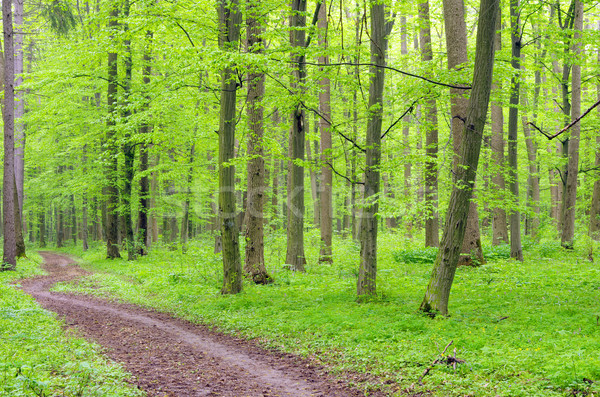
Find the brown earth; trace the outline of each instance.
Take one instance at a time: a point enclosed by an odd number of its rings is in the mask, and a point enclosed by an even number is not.
[[[80,334],[104,347],[107,356],[123,365],[133,376],[132,382],[151,396],[172,397],[204,396],[243,397],[265,396],[316,397],[343,397],[364,396],[364,392],[348,386],[349,382],[360,382],[366,375],[346,374],[342,380],[327,373],[326,369],[294,355],[267,350],[252,342],[216,332],[203,325],[194,324],[174,317],[135,306],[104,301],[93,297],[49,292],[50,288],[57,282],[74,280],[90,274],[74,264],[74,260],[66,256],[50,252],[40,252],[45,262],[44,267],[50,275],[22,281],[23,290],[34,297],[43,307],[57,313],[69,327],[77,329]],[[386,396],[384,391],[370,391],[368,396]]]

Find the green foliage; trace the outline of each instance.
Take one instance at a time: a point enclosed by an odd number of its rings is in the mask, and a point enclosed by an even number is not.
[[[410,263],[417,264],[430,264],[434,263],[436,257],[438,252],[438,248],[432,247],[428,247],[424,248],[413,248],[394,251],[393,252],[394,261],[410,264]]]
[[[121,396],[125,397],[142,396],[140,391],[125,383],[126,373],[117,365],[108,361],[100,355],[97,347],[81,339],[65,335],[61,324],[53,314],[39,307],[34,300],[19,290],[17,285],[12,283],[21,278],[40,274],[37,262],[42,258],[29,254],[36,259],[19,260],[18,272],[0,272],[0,396],[41,396],[90,397]]]
[[[269,272],[276,279],[273,284],[260,287],[245,281],[243,293],[233,296],[220,296],[220,256],[212,253],[213,240],[209,236],[190,242],[188,255],[156,247],[149,255],[134,262],[104,260],[102,248],[85,253],[85,265],[99,272],[78,285],[61,285],[59,289],[108,296],[174,313],[193,321],[211,324],[226,332],[257,339],[267,346],[322,360],[341,373],[345,370],[368,371],[398,382],[402,388],[414,393],[429,391],[436,396],[560,396],[571,393],[600,393],[600,346],[597,321],[600,271],[596,265],[582,258],[582,253],[558,251],[550,258],[542,256],[551,252],[540,247],[554,247],[545,242],[529,247],[523,264],[506,259],[507,247],[501,246],[490,250],[487,263],[477,268],[458,268],[452,292],[451,317],[431,320],[417,311],[431,268],[429,262],[434,250],[398,250],[399,235],[382,234],[379,247],[378,296],[368,302],[357,304],[355,295],[358,246],[352,240],[334,238],[334,264],[317,263],[319,232],[311,231],[306,234],[307,273],[295,273],[284,268],[285,236],[278,233],[268,235],[265,255]],[[424,379],[424,387],[418,386],[418,378],[451,340],[457,357],[466,361],[456,367],[437,364]],[[358,386],[368,389],[374,385],[364,382]]]

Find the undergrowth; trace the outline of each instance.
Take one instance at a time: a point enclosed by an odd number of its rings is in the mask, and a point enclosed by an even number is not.
[[[257,339],[268,346],[324,361],[336,371],[369,372],[399,383],[397,394],[422,392],[435,396],[527,396],[600,395],[600,268],[582,252],[565,252],[557,243],[545,242],[525,245],[525,262],[519,263],[508,258],[506,247],[486,247],[487,263],[479,267],[458,268],[451,295],[450,317],[430,319],[417,311],[430,275],[432,250],[413,248],[422,244],[394,234],[383,234],[379,241],[378,297],[365,303],[356,303],[356,282],[359,248],[352,240],[334,239],[334,264],[318,264],[319,233],[311,230],[306,237],[307,270],[304,274],[287,271],[285,265],[285,235],[279,234],[267,235],[265,253],[268,270],[275,280],[274,284],[257,286],[245,281],[243,293],[233,296],[221,296],[222,268],[220,254],[213,254],[213,240],[208,236],[190,243],[186,255],[155,245],[149,256],[133,261],[104,259],[105,247],[100,246],[84,253],[73,247],[70,252],[83,256],[85,266],[98,272],[77,285],[61,285],[59,289],[106,296],[160,309],[194,321],[211,324],[225,331]],[[464,361],[455,366],[435,365],[420,384],[419,378],[452,340],[446,353]],[[362,383],[361,387],[377,386]]]
[[[126,375],[120,367],[104,359],[97,350],[97,347],[79,338],[66,336],[59,322],[53,314],[39,307],[32,298],[26,295],[13,284],[16,280],[42,273],[39,269],[40,257],[30,253],[31,259],[23,259],[18,262],[17,272],[0,272],[0,396],[14,397],[23,396],[34,396],[41,397],[60,396],[69,397],[142,396],[141,392],[125,382]]]

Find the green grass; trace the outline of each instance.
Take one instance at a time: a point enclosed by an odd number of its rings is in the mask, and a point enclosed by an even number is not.
[[[246,282],[243,293],[233,296],[220,296],[222,273],[220,256],[212,253],[212,241],[208,238],[191,243],[187,255],[157,247],[148,256],[133,262],[123,260],[109,261],[104,259],[104,246],[84,253],[84,265],[99,272],[77,286],[63,285],[59,288],[111,297],[172,312],[193,321],[212,324],[223,330],[258,339],[265,345],[307,356],[318,357],[338,371],[367,371],[399,382],[406,391],[430,391],[437,396],[526,396],[599,395],[600,386],[600,266],[587,260],[585,252],[564,252],[557,243],[526,244],[526,260],[523,264],[506,259],[505,248],[486,248],[490,254],[487,263],[479,268],[458,268],[451,295],[450,318],[429,319],[418,311],[432,266],[424,260],[430,253],[419,248],[423,243],[409,241],[399,235],[382,234],[379,245],[378,297],[366,303],[357,303],[355,293],[359,247],[351,241],[334,239],[334,264],[317,264],[319,235],[310,231],[306,238],[308,263],[306,273],[294,273],[284,269],[285,235],[268,235],[265,254],[269,271],[276,280],[271,286],[256,286]],[[466,361],[455,368],[437,364],[419,386],[417,379],[451,340],[453,344],[446,352]]]
[[[63,396],[67,397],[84,396],[140,396],[144,394],[125,383],[126,374],[119,366],[109,362],[98,352],[98,348],[80,338],[65,335],[60,323],[54,315],[38,306],[33,299],[26,295],[11,283],[18,279],[40,274],[39,265],[41,258],[30,253],[31,259],[19,260],[17,272],[0,272],[0,396]]]

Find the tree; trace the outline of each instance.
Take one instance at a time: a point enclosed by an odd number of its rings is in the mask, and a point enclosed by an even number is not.
[[[381,2],[373,0],[370,3],[370,45],[371,57],[369,95],[369,117],[367,123],[367,132],[364,185],[364,202],[360,230],[360,264],[357,285],[357,293],[359,297],[376,294],[378,221],[377,217],[380,186],[381,137],[383,113],[383,92],[388,41],[387,37],[391,31],[394,21],[386,23],[385,16],[385,5]]]
[[[469,205],[474,186],[490,95],[494,61],[494,44],[495,24],[500,0],[481,0],[479,12],[473,82],[466,115],[465,125],[463,129],[460,150],[460,162],[456,170],[455,183],[450,197],[442,239],[425,296],[419,308],[423,311],[433,315],[439,313],[447,316],[450,291],[458,263],[469,213]]]
[[[331,126],[331,87],[330,80],[326,72],[319,82],[319,127],[321,139],[321,162],[322,166],[321,170],[320,199],[320,222],[321,244],[319,257],[321,262],[333,262],[332,253],[332,236],[333,232],[332,228],[333,206],[332,202],[333,194],[332,186],[333,182],[332,168],[333,166]],[[319,43],[319,47],[326,53],[319,57],[319,64],[324,65],[329,65],[329,58],[326,52],[328,48],[328,41],[327,37],[328,27],[328,22],[327,7],[321,6],[318,15]]]
[[[504,193],[506,187],[503,169],[505,162],[505,158],[504,149],[505,145],[504,138],[504,122],[503,109],[501,103],[494,101],[491,105],[491,125],[492,135],[490,141],[492,161],[493,162],[495,171],[492,175],[491,180],[493,185],[499,192]],[[492,230],[493,236],[492,241],[492,245],[507,244],[509,240],[508,235],[506,210],[502,206],[498,205],[492,208]],[[501,10],[499,7],[499,14],[496,23],[495,48],[495,52],[501,51]],[[502,93],[502,85],[499,78],[496,78],[492,85],[492,92]]]
[[[15,219],[15,206],[19,204],[14,199],[15,174],[14,159],[14,86],[15,82],[14,69],[14,55],[13,36],[12,13],[12,2],[8,0],[2,0],[4,51],[4,93],[3,110],[4,132],[4,159],[3,182],[3,258],[1,270],[16,270],[16,242]]]
[[[223,261],[224,276],[221,294],[234,294],[242,291],[242,271],[236,218],[235,177],[235,169],[231,161],[234,157],[235,141],[236,103],[236,97],[238,85],[237,76],[237,69],[229,58],[228,63],[221,71],[220,113],[219,138],[219,215],[221,226]],[[238,0],[219,0],[218,7],[219,39],[219,45],[225,56],[230,52],[236,51],[240,38],[241,15]]]
[[[590,215],[589,234],[594,240],[599,241],[600,239],[600,178],[596,178],[593,187],[592,202],[590,208]],[[595,167],[600,170],[600,150],[596,150],[595,161]],[[600,100],[600,83],[598,83],[596,87],[598,100]],[[600,45],[597,49],[597,56],[598,64],[600,64]],[[600,146],[600,134],[596,136],[596,147]],[[600,107],[597,108],[600,115]],[[598,28],[600,31],[600,21]]]
[[[112,259],[120,258],[118,243],[118,215],[117,211],[118,201],[118,188],[117,184],[118,172],[118,158],[116,154],[116,130],[117,106],[118,62],[116,48],[112,48],[108,54],[108,69],[107,73],[108,79],[107,101],[108,109],[106,143],[108,150],[107,157],[107,174],[108,182],[106,187],[107,199],[106,233],[107,249],[107,258]],[[111,0],[108,27],[114,38],[118,24],[119,9],[117,0]]]
[[[572,249],[574,244],[575,224],[575,218],[578,176],[579,158],[579,144],[581,127],[580,123],[576,123],[571,129],[568,150],[568,160],[563,205],[563,222],[561,240],[561,245],[568,249]],[[581,114],[581,67],[578,62],[574,62],[572,66],[572,81],[571,120],[574,121],[578,119]],[[574,0],[574,34],[572,44],[572,53],[577,57],[582,53],[581,32],[583,29],[583,3],[579,0]]]
[[[443,4],[448,64],[449,70],[462,68],[467,62],[467,40],[466,25],[464,15],[464,0],[444,0]],[[462,161],[460,157],[461,135],[467,114],[468,101],[464,95],[464,89],[450,88],[452,117],[451,126],[454,152],[455,156],[454,165],[454,173],[458,173],[456,166]],[[470,202],[468,223],[465,235],[462,250],[461,264],[473,264],[472,256],[479,264],[484,262],[479,229],[477,207],[475,202]]]
[[[292,48],[292,64],[293,68],[292,89],[297,91],[292,113],[292,125],[289,138],[290,167],[288,180],[287,237],[286,263],[294,271],[304,271],[304,266],[306,262],[304,250],[304,235],[303,231],[304,221],[304,169],[303,164],[305,152],[305,113],[301,103],[300,94],[305,88],[306,69],[304,52],[307,46],[305,30],[306,24],[306,0],[293,0],[291,9],[290,22],[290,40]],[[316,12],[317,16],[321,5],[318,1]]]
[[[514,70],[511,80],[511,88],[508,131],[508,156],[510,175],[510,189],[513,196],[514,207],[511,211],[510,216],[510,233],[511,257],[523,262],[523,256],[521,243],[520,228],[519,193],[517,158],[518,116],[518,111],[520,88],[520,81],[521,35],[521,29],[519,19],[519,0],[510,0],[511,32],[511,43],[512,55],[511,64]]]
[[[435,98],[429,98],[424,107],[424,118],[426,121],[426,155],[427,157],[425,165],[425,194],[426,210],[425,233],[425,246],[430,247],[439,247],[439,241],[438,192],[438,172],[437,168],[438,148],[438,129],[437,106]],[[420,44],[422,60],[426,63],[433,60],[433,52],[431,42],[431,34],[429,6],[428,0],[419,3],[419,16],[422,22],[420,30]]]
[[[244,272],[257,284],[266,284],[272,281],[266,270],[264,259],[264,196],[266,188],[265,179],[265,167],[263,143],[264,130],[263,119],[263,101],[265,86],[265,76],[256,65],[251,65],[248,73],[247,110],[248,122],[250,131],[247,143],[248,162],[247,169],[247,196],[246,229],[245,234],[246,242]],[[250,2],[247,7],[247,39],[246,43],[248,54],[262,55],[264,45],[262,37],[263,30],[259,6],[259,2]]]

